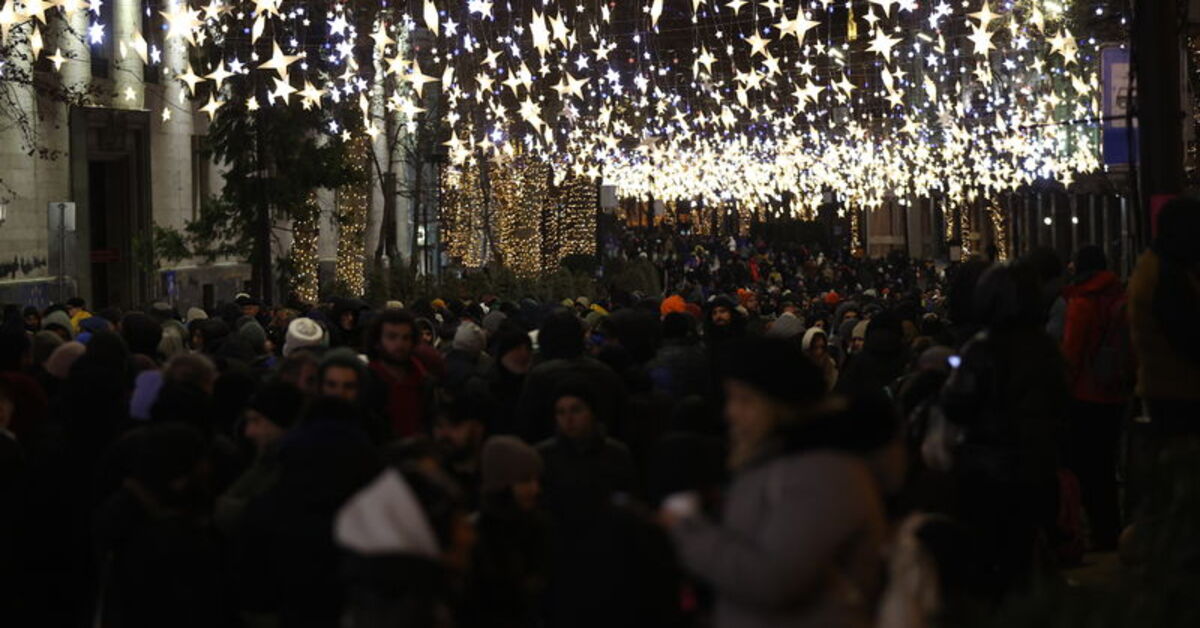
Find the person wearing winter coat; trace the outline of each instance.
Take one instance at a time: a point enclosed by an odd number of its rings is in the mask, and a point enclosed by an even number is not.
[[[1071,541],[1058,524],[1060,482],[1058,447],[1069,402],[1069,389],[1060,348],[1044,330],[1037,276],[1033,269],[1020,262],[1010,266],[995,265],[980,277],[974,296],[975,317],[985,328],[959,350],[958,364],[941,390],[939,402],[947,420],[963,432],[954,444],[951,474],[958,494],[951,513],[972,531],[979,564],[991,580],[989,588],[998,600],[1029,585],[1049,559],[1047,544],[1063,550]]]
[[[495,405],[487,426],[488,434],[517,434],[519,430],[517,408],[524,383],[529,372],[532,367],[533,357],[532,341],[528,334],[515,323],[505,321],[497,331],[493,339],[491,347],[495,359],[484,374],[488,390]]]
[[[1200,433],[1200,338],[1200,248],[1193,239],[1200,227],[1200,200],[1178,199],[1167,204],[1159,215],[1157,236],[1151,249],[1139,259],[1128,288],[1132,340],[1138,359],[1137,392],[1146,402],[1151,418],[1160,425],[1164,435]]]
[[[554,572],[550,590],[549,624],[555,626],[598,626],[617,625],[631,600],[624,592],[622,579],[628,576],[626,559],[629,552],[613,501],[636,492],[636,467],[630,450],[620,442],[607,437],[596,415],[593,389],[580,382],[569,381],[560,387],[554,398],[557,435],[539,444],[537,449],[545,464],[544,484],[546,506],[556,529],[563,532],[555,537]]]
[[[240,596],[239,605],[243,611],[277,616],[280,628],[332,628],[338,625],[345,604],[338,572],[340,555],[333,538],[334,520],[346,501],[379,474],[379,455],[354,417],[357,408],[343,400],[323,396],[311,403],[302,422],[279,440],[279,481],[247,503],[237,539],[234,564]]]
[[[164,624],[198,628],[229,624],[229,606],[222,592],[218,544],[207,517],[211,503],[207,490],[204,437],[196,430],[180,423],[153,425],[137,433],[129,472],[119,489],[97,509],[94,518],[93,536],[99,563],[99,598],[94,616],[96,626],[118,628],[148,628]]]
[[[819,327],[811,327],[804,334],[801,348],[806,355],[821,371],[828,390],[832,391],[838,382],[839,374],[836,362],[830,354],[827,333]]]
[[[536,450],[517,438],[510,436],[494,436],[487,441],[483,449],[480,507],[476,521],[478,540],[474,553],[467,599],[480,624],[500,628],[521,628],[540,624],[546,589],[550,580],[551,528],[549,518],[539,506],[540,489],[543,462]]]
[[[1066,463],[1078,478],[1084,507],[1088,515],[1093,546],[1095,550],[1108,551],[1115,550],[1120,527],[1116,480],[1116,455],[1121,432],[1121,422],[1132,390],[1107,371],[1132,364],[1132,355],[1100,356],[1101,352],[1115,352],[1114,348],[1105,346],[1112,336],[1125,331],[1124,290],[1118,277],[1108,269],[1103,250],[1094,245],[1081,248],[1074,261],[1074,278],[1062,291],[1065,309],[1062,343],[1063,355],[1067,364],[1072,396],[1072,405],[1068,423]],[[1107,359],[1109,364],[1101,364],[1101,359]]]
[[[1131,337],[1137,363],[1137,394],[1150,421],[1130,428],[1131,445],[1125,511],[1133,519],[1146,504],[1153,493],[1158,462],[1165,450],[1200,433],[1200,341],[1200,246],[1196,245],[1194,236],[1200,229],[1200,200],[1180,198],[1169,202],[1159,214],[1155,239],[1152,247],[1141,256],[1128,285],[1128,305]]]
[[[338,512],[332,526],[333,535],[341,551],[340,578],[346,589],[346,617],[353,628],[392,628],[396,627],[451,628],[463,625],[462,582],[470,567],[476,536],[452,480],[434,470],[387,468],[348,500]]]
[[[543,323],[538,337],[540,362],[527,375],[515,415],[522,422],[520,434],[527,442],[537,443],[554,436],[556,423],[554,409],[555,395],[564,382],[584,379],[595,392],[593,409],[599,422],[611,427],[625,412],[628,393],[622,378],[604,363],[584,353],[583,325],[574,314],[561,309],[548,317]]]
[[[278,481],[280,471],[279,458],[279,441],[298,419],[304,403],[304,396],[295,386],[282,382],[269,382],[262,385],[251,400],[247,409],[244,432],[247,439],[255,444],[256,456],[252,465],[216,501],[214,520],[219,529],[228,535],[233,534],[239,526],[247,503],[268,490]]]
[[[713,521],[698,513],[694,496],[682,493],[666,499],[661,515],[686,569],[713,586],[717,599],[714,625],[718,628],[753,628],[783,626],[870,626],[882,568],[879,551],[885,528],[883,504],[870,470],[858,456],[832,449],[799,450],[788,435],[803,426],[826,389],[819,370],[794,347],[765,339],[736,346],[722,357],[726,417],[730,427],[732,449],[730,460],[735,476],[727,494],[722,522]]]

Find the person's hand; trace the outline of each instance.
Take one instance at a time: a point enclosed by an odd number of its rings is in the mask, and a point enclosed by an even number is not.
[[[657,519],[660,525],[667,529],[672,529],[681,519],[696,516],[700,513],[700,495],[694,491],[687,491],[673,494],[667,497],[660,508]]]

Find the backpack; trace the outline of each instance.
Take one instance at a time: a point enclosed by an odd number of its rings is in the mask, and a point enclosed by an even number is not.
[[[1127,294],[1122,293],[1114,298],[1099,298],[1099,304],[1103,318],[1099,342],[1086,361],[1086,367],[1098,386],[1115,391],[1128,392],[1133,389],[1136,379],[1136,370],[1129,323]]]

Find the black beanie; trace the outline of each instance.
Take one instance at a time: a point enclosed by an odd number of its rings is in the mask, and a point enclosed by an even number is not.
[[[510,351],[522,345],[532,347],[532,341],[529,335],[518,325],[505,321],[497,332],[493,344],[493,357],[497,359],[501,358]]]
[[[795,344],[779,340],[763,338],[749,338],[731,344],[723,349],[719,361],[722,378],[745,383],[775,399],[787,403],[804,404],[820,400],[827,390],[822,373],[802,352]]]
[[[1082,247],[1076,254],[1075,259],[1075,272],[1079,275],[1106,270],[1107,268],[1107,261],[1103,250],[1099,246],[1091,245]]]
[[[162,326],[148,315],[138,312],[132,312],[121,318],[121,334],[129,348],[131,353],[146,355],[152,357],[158,355],[158,346],[162,338]]]
[[[273,423],[284,429],[290,428],[298,419],[304,400],[302,393],[294,386],[285,382],[273,381],[262,385],[252,398],[249,404],[250,408],[262,414]]]

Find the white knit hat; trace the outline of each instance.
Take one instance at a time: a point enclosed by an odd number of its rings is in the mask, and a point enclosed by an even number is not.
[[[317,322],[309,318],[295,318],[288,326],[282,355],[286,357],[299,348],[321,344],[324,337],[324,330]]]
[[[185,324],[188,324],[196,320],[204,320],[208,319],[208,315],[203,309],[196,307],[192,307],[187,310],[185,320]]]

